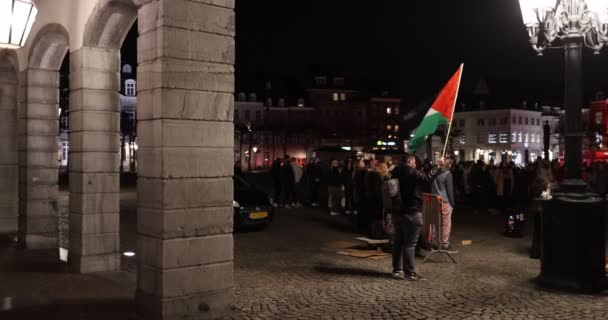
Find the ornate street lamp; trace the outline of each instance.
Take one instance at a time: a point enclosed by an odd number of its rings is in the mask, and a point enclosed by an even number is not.
[[[582,102],[582,47],[589,47],[597,55],[608,42],[608,0],[519,0],[524,24],[528,32],[533,49],[541,56],[547,49],[554,48],[564,49],[565,53],[565,179],[553,197],[542,202],[540,245],[541,270],[539,278],[540,285],[587,292],[603,291],[606,283],[605,262],[605,202],[598,195],[586,193],[586,184],[581,178],[583,129],[581,116]]]
[[[23,47],[30,32],[36,17],[38,11],[34,3],[30,0],[0,0],[0,48],[6,48],[15,49]]]
[[[582,142],[584,135],[581,118],[582,90],[582,47],[589,47],[597,55],[608,42],[608,0],[519,0],[524,24],[527,29],[533,49],[541,56],[548,49],[554,48],[565,49],[565,98],[566,120],[565,132],[566,148],[565,152],[566,180],[562,187],[578,191],[582,191],[585,186],[581,178],[582,148]]]

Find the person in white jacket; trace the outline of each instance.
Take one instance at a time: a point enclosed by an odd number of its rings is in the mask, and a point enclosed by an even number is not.
[[[292,157],[290,163],[294,172],[295,184],[294,190],[296,195],[294,198],[295,204],[294,202],[293,206],[296,207],[302,206],[298,200],[297,194],[298,186],[303,174],[302,169],[302,167],[297,163],[297,159],[294,157]]]

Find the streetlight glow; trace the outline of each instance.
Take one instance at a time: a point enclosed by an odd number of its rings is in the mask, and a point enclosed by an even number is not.
[[[0,0],[0,48],[17,49],[23,47],[31,30],[38,11],[34,3],[30,0]]]

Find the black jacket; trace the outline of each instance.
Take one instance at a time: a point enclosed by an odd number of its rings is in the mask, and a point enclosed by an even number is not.
[[[401,213],[406,214],[411,214],[421,212],[422,210],[423,201],[422,188],[430,183],[437,174],[437,169],[433,168],[428,174],[422,173],[406,165],[400,165],[393,170],[393,176],[399,180],[402,205],[401,208]]]
[[[339,187],[343,185],[344,185],[344,176],[342,172],[336,167],[332,167],[327,177],[327,184],[328,186]]]

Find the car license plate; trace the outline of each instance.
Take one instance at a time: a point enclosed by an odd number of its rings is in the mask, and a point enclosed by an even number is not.
[[[268,217],[268,212],[253,212],[249,214],[249,217],[252,219],[262,219]]]

